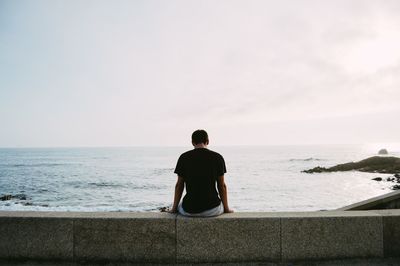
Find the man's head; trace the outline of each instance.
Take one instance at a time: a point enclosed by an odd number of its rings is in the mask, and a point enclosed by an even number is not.
[[[208,135],[206,131],[204,130],[197,130],[192,133],[192,144],[195,145],[201,144],[208,145],[209,143]]]

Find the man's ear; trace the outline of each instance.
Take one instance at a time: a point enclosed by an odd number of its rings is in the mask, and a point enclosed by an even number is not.
[[[207,146],[209,144],[209,140],[207,140],[206,143]]]

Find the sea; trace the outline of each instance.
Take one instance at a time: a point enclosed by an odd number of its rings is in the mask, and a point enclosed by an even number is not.
[[[188,147],[128,147],[84,148],[0,148],[0,197],[11,194],[11,198],[0,200],[0,210],[7,211],[74,211],[93,212],[98,211],[159,212],[159,208],[172,205],[175,183],[177,178],[173,171],[180,154],[193,148]],[[306,174],[302,170],[320,166],[326,167],[348,162],[356,161],[377,155],[378,147],[369,145],[289,145],[285,146],[210,146],[208,147],[224,156],[227,168],[225,176],[230,206],[235,212],[267,212],[332,210],[373,197],[391,192],[392,183],[385,181],[379,182],[371,179],[377,177],[387,178],[389,174],[364,173],[356,171]],[[391,156],[400,156],[400,148],[396,150],[388,150]]]

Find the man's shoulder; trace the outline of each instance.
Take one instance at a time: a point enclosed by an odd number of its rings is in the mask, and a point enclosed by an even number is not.
[[[190,155],[193,151],[194,150],[189,150],[185,152],[180,155],[180,157],[185,157]]]
[[[209,152],[215,156],[222,157],[222,155],[221,154],[217,152],[212,150],[208,150]]]
[[[215,151],[211,150],[208,150],[208,152],[210,155],[210,157],[212,157],[218,160],[224,160],[223,156],[219,153]]]
[[[192,157],[193,151],[194,150],[189,150],[185,152],[180,155],[178,160],[181,161],[186,159]]]
[[[219,153],[215,151],[208,149],[202,149],[202,151],[206,152],[208,155],[217,158],[222,158],[223,160],[223,156]],[[180,158],[185,158],[190,157],[195,155],[197,151],[196,149],[192,149],[185,152],[180,155]]]

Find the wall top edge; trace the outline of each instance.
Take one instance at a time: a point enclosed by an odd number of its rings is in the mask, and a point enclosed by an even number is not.
[[[145,212],[53,212],[31,211],[0,211],[0,218],[14,217],[27,218],[60,218],[83,219],[94,219],[92,218],[101,219],[174,219],[176,218],[181,220],[202,219],[213,219],[217,220],[234,219],[257,219],[280,218],[309,218],[350,217],[368,217],[391,216],[400,216],[400,209],[394,209],[392,210],[379,210],[357,211],[326,211],[304,212],[240,212],[222,215],[217,217],[207,218],[189,218],[174,214],[167,213]]]

